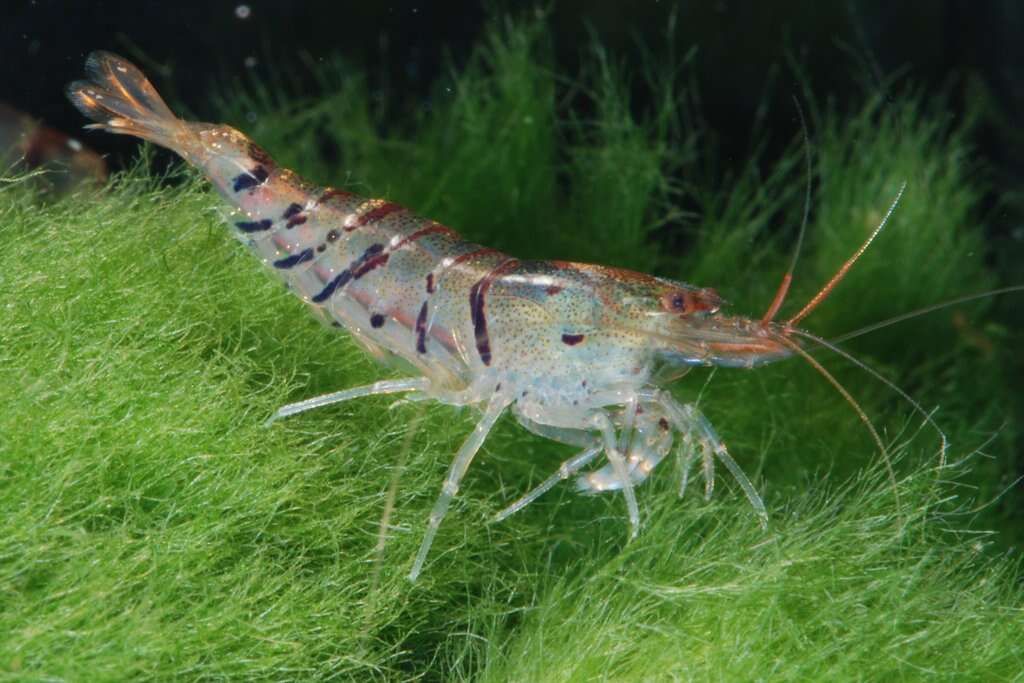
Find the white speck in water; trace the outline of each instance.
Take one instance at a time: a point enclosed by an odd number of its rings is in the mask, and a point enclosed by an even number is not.
[[[258,62],[256,57],[251,55],[244,58],[244,66],[251,69],[255,67]]]
[[[67,146],[72,150],[76,152],[80,151],[83,147],[80,142],[72,138],[67,140]]]
[[[256,112],[251,111],[246,114],[246,120],[250,123],[255,123],[258,118]]]
[[[249,5],[245,4],[238,4],[235,9],[235,14],[237,18],[243,20],[248,19],[251,15],[251,9]]]

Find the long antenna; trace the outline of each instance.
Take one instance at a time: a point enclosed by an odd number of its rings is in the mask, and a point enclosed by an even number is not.
[[[785,323],[785,327],[790,328],[794,326],[819,306],[831,293],[886,225],[903,195],[907,185],[904,180],[894,200],[880,223],[859,248],[839,269],[824,287],[794,316]]]
[[[898,394],[909,403],[913,410],[923,417],[924,421],[932,427],[938,434],[941,440],[940,453],[940,469],[945,466],[948,447],[948,439],[945,433],[934,419],[931,414],[924,410],[923,406],[897,385],[883,376],[875,369],[824,339],[802,330],[794,329],[790,333],[805,338],[835,353],[860,368]]]
[[[892,325],[943,309],[976,300],[1008,293],[1024,292],[1024,285],[1013,285],[979,293],[961,296],[944,302],[933,304],[874,323],[840,335],[829,340],[833,344],[838,344]]]
[[[812,167],[809,136],[807,124],[799,100],[793,94],[793,101],[800,120],[803,137],[806,168],[806,186],[804,210],[800,229],[789,267],[781,282],[773,300],[761,321],[762,326],[766,325],[773,320],[785,299],[792,281],[794,272],[803,243],[809,216],[812,186]]]
[[[897,482],[889,453],[876,429],[863,409],[845,387],[821,364],[795,342],[781,335],[776,340],[789,348],[804,359],[818,372],[825,378],[853,409],[867,429],[883,457],[888,477],[892,486],[896,503],[898,509],[903,510]],[[943,434],[944,446],[946,440]]]

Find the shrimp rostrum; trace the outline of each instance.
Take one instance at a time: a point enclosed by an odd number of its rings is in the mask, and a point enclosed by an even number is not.
[[[815,338],[795,325],[822,302],[885,224],[885,219],[826,286],[796,315],[784,323],[773,320],[792,278],[787,274],[768,312],[759,319],[723,315],[721,298],[714,290],[621,269],[571,262],[521,260],[462,239],[454,230],[386,201],[311,184],[275,164],[266,152],[232,127],[178,120],[139,69],[116,55],[96,51],[85,62],[89,79],[68,85],[68,97],[100,130],[139,137],[170,149],[201,170],[232,207],[231,231],[317,313],[343,329],[377,358],[401,360],[416,376],[379,382],[282,407],[270,420],[357,397],[403,393],[479,410],[480,420],[454,457],[432,512],[409,578],[419,575],[434,537],[473,458],[502,414],[508,411],[530,432],[580,449],[555,474],[497,515],[500,520],[520,510],[559,482],[574,477],[579,491],[622,491],[633,536],[642,524],[634,490],[673,451],[682,470],[680,493],[685,489],[691,463],[700,460],[707,497],[712,494],[716,461],[724,465],[738,481],[762,523],[767,519],[764,503],[697,406],[680,403],[662,386],[691,366],[755,367],[799,354],[813,364],[856,406],[852,399],[802,347],[802,341]]]

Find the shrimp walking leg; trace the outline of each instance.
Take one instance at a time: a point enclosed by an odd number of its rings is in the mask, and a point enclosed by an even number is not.
[[[378,381],[372,384],[326,394],[283,406],[276,411],[265,423],[267,427],[277,420],[310,410],[361,397],[426,390],[430,384],[429,380],[422,378],[411,378],[412,379]]]
[[[494,522],[500,522],[529,505],[560,482],[567,480],[580,469],[588,464],[602,452],[603,442],[597,442],[561,464],[556,472],[543,482],[525,495],[498,513],[494,518]]]
[[[713,461],[716,456],[737,480],[758,517],[761,525],[767,527],[767,513],[763,501],[751,482],[729,453],[727,448],[705,416],[694,405],[681,405],[665,392],[659,392],[658,401],[665,410],[674,427],[688,435],[693,434],[700,445],[704,460],[705,476],[713,476]],[[688,465],[684,469],[684,488],[686,472]],[[686,460],[692,459],[692,455],[687,455]]]
[[[605,454],[613,468],[617,479],[621,484],[627,507],[631,530],[630,538],[635,538],[639,531],[640,524],[639,511],[634,489],[632,478],[629,473],[627,461],[618,450],[618,441],[613,423],[605,413],[597,413],[592,419],[594,426],[601,431],[604,440]]]
[[[415,581],[421,571],[434,538],[453,498],[457,492],[461,481],[473,459],[496,422],[508,404],[508,398],[498,394],[491,399],[481,419],[461,447],[450,467],[439,496],[430,514],[428,526],[409,575],[410,581]]]
[[[691,469],[696,456],[696,451],[693,444],[693,440],[688,433],[684,433],[677,449],[677,459],[681,474],[679,493],[679,498],[683,498],[688,485]]]

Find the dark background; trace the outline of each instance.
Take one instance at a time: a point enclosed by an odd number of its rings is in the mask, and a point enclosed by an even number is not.
[[[628,63],[637,57],[639,42],[656,51],[664,48],[664,34],[670,13],[677,13],[677,52],[698,46],[697,64],[704,114],[725,143],[725,153],[742,157],[751,148],[747,135],[757,108],[769,93],[768,130],[793,130],[794,118],[788,96],[801,91],[785,60],[789,50],[806,71],[813,97],[847,102],[862,99],[867,88],[881,88],[882,77],[905,69],[907,81],[929,90],[953,85],[954,93],[970,79],[983,83],[996,111],[981,131],[979,152],[998,169],[999,185],[1013,189],[1024,176],[1019,127],[1024,107],[1024,4],[1015,0],[920,2],[787,0],[770,2],[619,0],[568,0],[545,5],[560,72],[571,75],[592,30],[613,56]],[[173,77],[178,96],[202,114],[204,96],[219,78],[266,70],[268,61],[294,62],[301,52],[316,58],[337,53],[366,68],[373,82],[408,96],[411,102],[426,97],[449,58],[456,66],[465,61],[488,21],[508,11],[535,14],[533,3],[455,2],[371,2],[364,0],[329,2],[209,2],[15,0],[5,3],[0,29],[5,58],[0,66],[0,98],[64,131],[78,130],[82,120],[61,96],[64,83],[81,76],[85,54],[97,47],[119,52],[138,62],[166,89],[165,77]],[[104,151],[125,141],[95,135],[88,142]],[[956,96],[949,115],[958,116]]]

